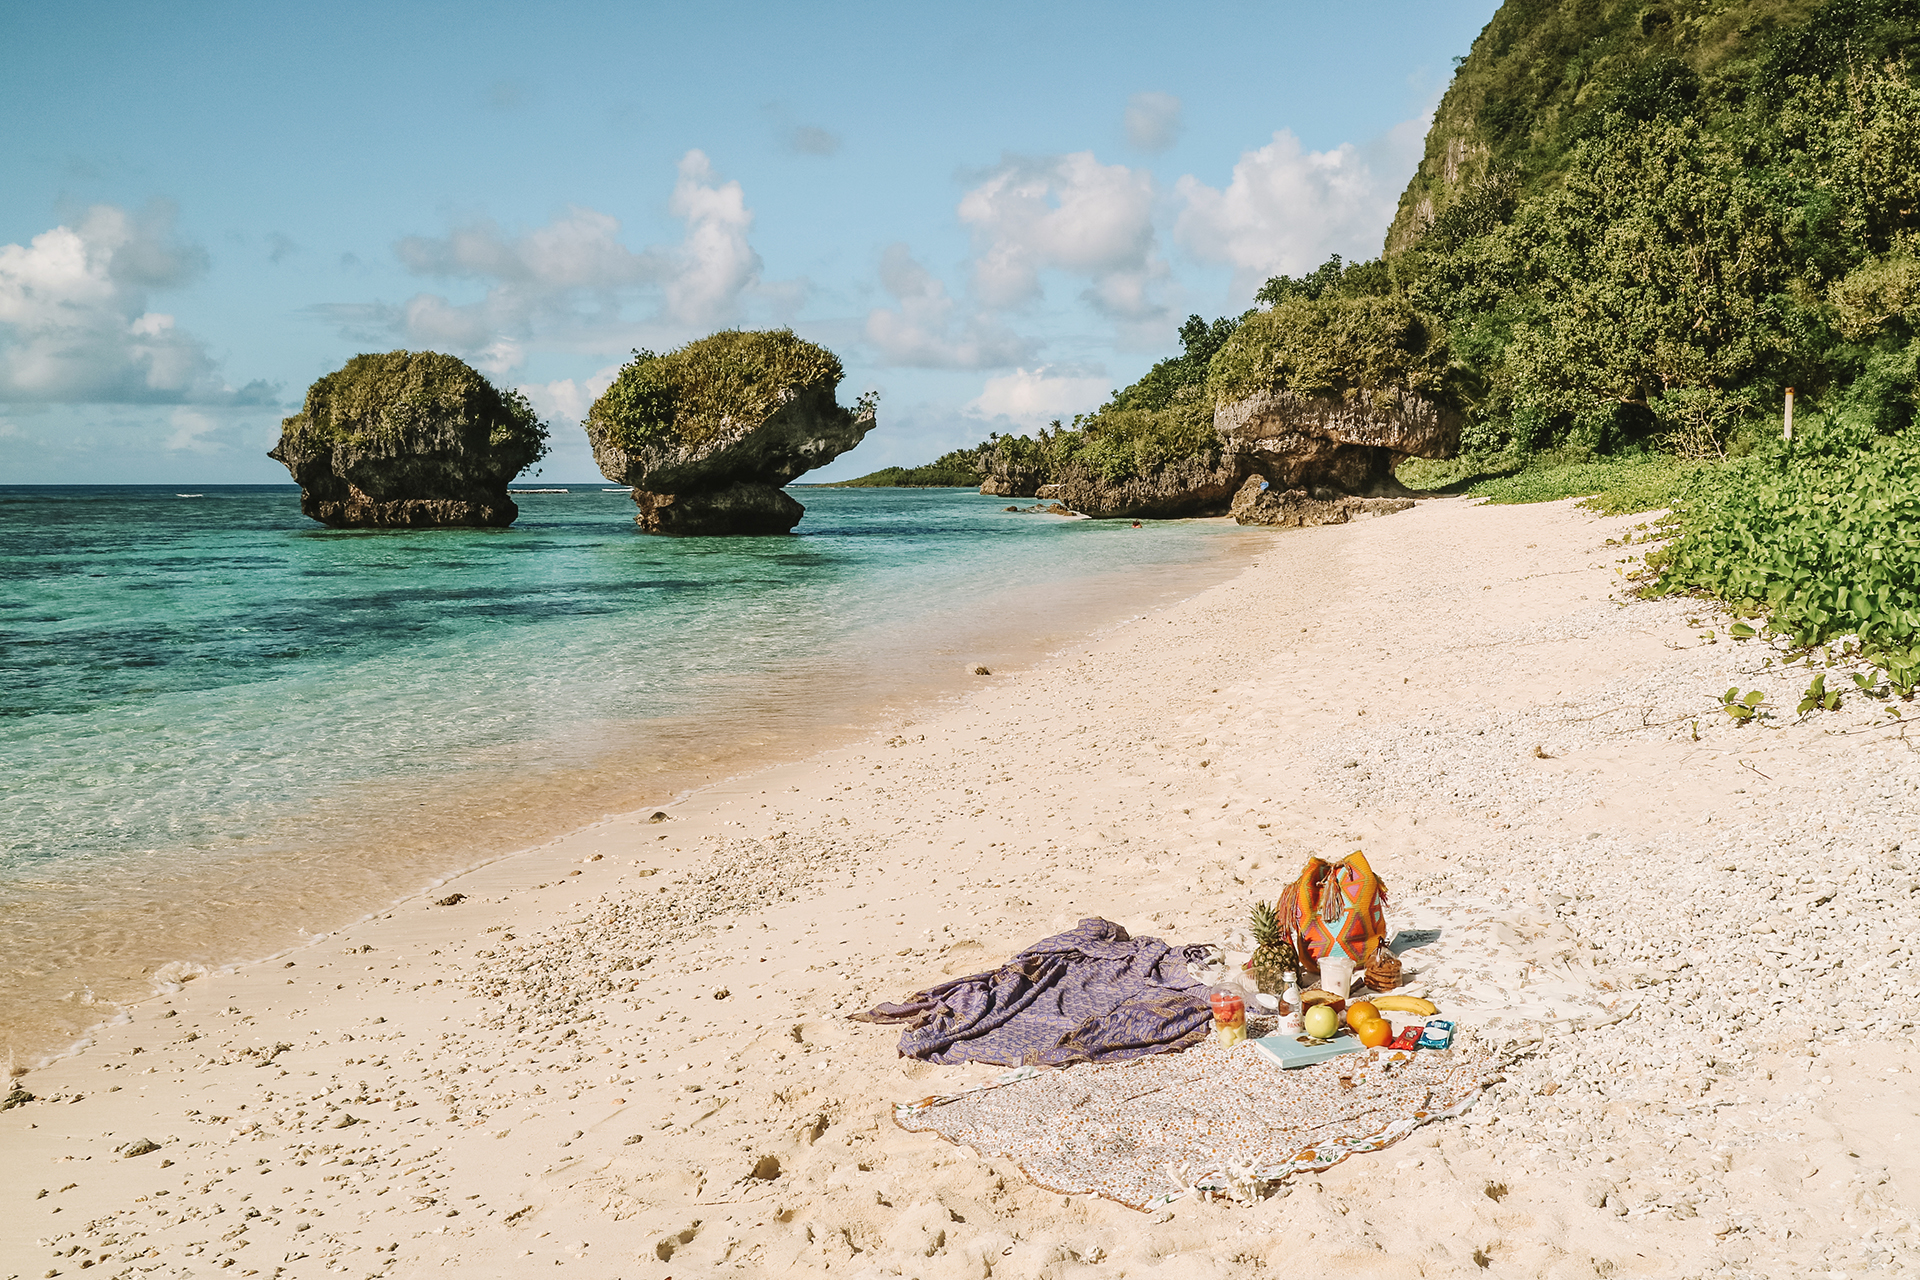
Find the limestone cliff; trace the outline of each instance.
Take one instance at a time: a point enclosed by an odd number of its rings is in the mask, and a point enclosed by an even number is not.
[[[547,430],[521,395],[502,392],[458,358],[437,353],[398,351],[357,356],[310,386],[301,413],[284,419],[281,439],[269,456],[283,463],[302,490],[302,513],[333,528],[503,526],[519,514],[506,489],[516,476],[546,453]]]
[[[1445,458],[1457,451],[1462,420],[1460,414],[1402,388],[1388,388],[1382,395],[1302,394],[1281,390],[1265,391],[1217,406],[1214,425],[1228,445],[1279,490],[1303,490],[1316,495],[1403,496],[1408,492],[1394,476],[1394,468],[1409,456]]]
[[[1228,449],[1211,459],[1205,456],[1188,457],[1169,463],[1148,476],[1128,475],[1110,481],[1080,462],[1070,461],[1061,468],[1057,480],[1043,496],[1055,498],[1077,512],[1099,519],[1158,519],[1224,515],[1245,474],[1246,458]]]

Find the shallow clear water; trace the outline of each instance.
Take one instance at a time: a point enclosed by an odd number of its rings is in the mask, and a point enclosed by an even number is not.
[[[802,754],[889,704],[935,696],[963,685],[973,664],[1025,661],[1047,647],[1224,577],[1265,535],[1214,523],[1123,524],[1016,515],[969,491],[796,490],[809,510],[795,537],[679,540],[638,535],[626,491],[521,495],[522,517],[511,530],[333,532],[304,519],[292,486],[0,488],[0,903],[0,1031],[23,1048],[44,1048],[102,1015],[86,1001],[143,995],[152,969],[171,960],[217,964],[260,954],[378,906],[440,874],[776,756]]]

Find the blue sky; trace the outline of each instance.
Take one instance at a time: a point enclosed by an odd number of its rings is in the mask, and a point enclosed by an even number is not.
[[[1241,312],[1268,274],[1309,270],[1331,253],[1373,257],[1422,145],[1427,115],[1494,3],[907,5],[91,4],[6,6],[0,142],[0,483],[249,482],[287,479],[264,454],[312,381],[360,350],[448,350],[530,396],[555,429],[543,481],[596,479],[577,419],[634,346],[665,349],[723,327],[786,325],[840,353],[849,373],[841,395],[881,391],[880,426],[859,449],[808,479],[842,478],[1089,409],[1174,347],[1183,317]]]

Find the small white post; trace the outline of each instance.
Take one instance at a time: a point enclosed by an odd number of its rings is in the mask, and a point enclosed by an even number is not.
[[[1783,439],[1790,442],[1793,436],[1794,388],[1786,387],[1785,395]]]

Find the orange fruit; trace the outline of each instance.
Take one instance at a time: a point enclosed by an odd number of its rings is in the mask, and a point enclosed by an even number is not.
[[[1380,1018],[1380,1014],[1375,1006],[1370,1002],[1364,1000],[1353,1003],[1347,1007],[1345,1016],[1348,1027],[1357,1031],[1364,1023]]]
[[[1355,1030],[1356,1036],[1362,1045],[1371,1048],[1383,1046],[1391,1040],[1393,1033],[1391,1027],[1385,1020],[1377,1018],[1361,1024]]]

